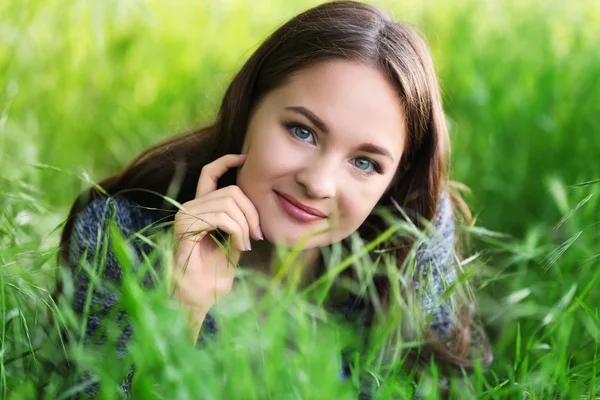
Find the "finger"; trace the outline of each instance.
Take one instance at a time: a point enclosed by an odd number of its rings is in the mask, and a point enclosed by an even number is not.
[[[228,214],[222,212],[213,214],[215,219],[214,225],[219,229],[230,235],[233,241],[233,247],[241,252],[246,250],[246,243],[244,237],[244,232],[243,227],[239,225],[237,221],[230,217]]]
[[[192,206],[188,206],[188,211],[193,215],[200,215],[207,213],[224,212],[237,222],[242,228],[244,236],[244,242],[249,249],[250,243],[250,228],[246,217],[242,209],[238,206],[238,202],[233,197],[229,196],[218,198],[206,199],[206,196],[202,198],[202,203]]]
[[[198,198],[217,189],[217,181],[225,172],[231,168],[238,167],[242,165],[246,159],[246,155],[229,154],[219,158],[212,162],[206,165],[202,168],[197,186],[196,198]]]
[[[217,211],[219,212],[209,212],[198,215],[189,214],[181,216],[181,221],[185,224],[186,220],[189,224],[186,230],[181,235],[182,238],[194,241],[213,240],[205,237],[208,232],[218,229],[230,235],[234,243],[234,247],[240,251],[245,251],[246,246],[243,229],[238,223],[225,212]],[[198,235],[198,240],[194,237]]]
[[[215,199],[233,198],[237,205],[243,213],[245,217],[253,238],[256,240],[263,240],[262,233],[260,229],[260,221],[259,214],[256,208],[249,198],[245,195],[239,186],[231,185],[210,193],[198,200],[202,203]]]

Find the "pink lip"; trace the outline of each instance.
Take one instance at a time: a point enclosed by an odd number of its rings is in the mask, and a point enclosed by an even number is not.
[[[323,213],[311,207],[305,205],[301,203],[292,197],[278,192],[275,192],[282,206],[287,213],[293,217],[303,222],[314,222],[328,217]]]

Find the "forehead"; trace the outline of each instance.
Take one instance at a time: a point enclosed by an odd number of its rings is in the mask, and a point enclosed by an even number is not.
[[[282,109],[291,106],[302,106],[308,108],[327,124],[333,136],[342,137],[344,141],[353,142],[369,141],[386,147],[393,153],[394,159],[399,160],[405,141],[405,117],[401,101],[394,87],[379,69],[353,62],[342,60],[331,60],[298,72],[284,85],[274,91],[270,97],[273,105]]]

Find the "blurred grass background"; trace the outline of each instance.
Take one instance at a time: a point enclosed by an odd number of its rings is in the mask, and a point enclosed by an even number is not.
[[[375,2],[423,34],[432,49],[452,133],[452,178],[466,184],[473,192],[465,197],[477,218],[475,249],[486,262],[478,288],[483,318],[494,340],[496,359],[488,376],[500,387],[495,394],[545,396],[595,395],[597,386],[600,293],[595,289],[600,277],[600,207],[598,199],[600,164],[600,2],[589,0],[574,2],[528,0],[524,1],[427,0],[406,2],[382,0]],[[44,322],[44,291],[54,280],[59,229],[76,195],[92,182],[114,173],[148,145],[212,119],[228,82],[256,46],[281,23],[319,1],[116,1],[24,1],[5,1],[0,4],[0,237],[0,259],[2,286],[2,338],[0,382],[5,396],[10,375],[4,362],[28,350],[36,340],[36,324]]]

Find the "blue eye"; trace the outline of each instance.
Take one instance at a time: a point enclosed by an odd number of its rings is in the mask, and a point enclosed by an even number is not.
[[[352,164],[360,170],[364,172],[369,173],[375,172],[379,169],[377,169],[377,165],[372,161],[366,158],[360,158],[360,157],[352,160]]]
[[[287,127],[289,127],[293,135],[299,139],[299,140],[314,144],[315,143],[314,136],[310,129],[307,128],[301,125],[290,125]],[[309,139],[311,140],[306,140]]]

